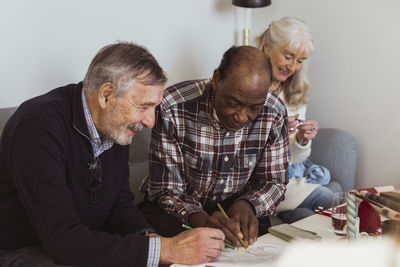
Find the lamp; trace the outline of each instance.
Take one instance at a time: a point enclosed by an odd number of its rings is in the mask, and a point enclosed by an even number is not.
[[[232,3],[234,5],[239,7],[252,8],[256,8],[263,7],[267,6],[271,4],[271,0],[233,0]]]
[[[239,7],[244,8],[243,13],[243,21],[244,23],[242,27],[242,44],[244,45],[248,45],[249,43],[250,33],[251,13],[246,9],[251,8],[256,8],[265,7],[271,4],[271,0],[232,0],[232,4],[235,6]],[[241,17],[240,13],[242,12],[237,9],[237,13],[238,17]]]

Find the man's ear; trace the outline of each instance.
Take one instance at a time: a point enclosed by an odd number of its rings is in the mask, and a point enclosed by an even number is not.
[[[115,88],[112,83],[108,82],[102,84],[99,90],[98,96],[99,106],[104,109],[107,105],[108,103],[115,94]]]
[[[219,85],[221,81],[220,76],[220,74],[218,69],[215,69],[213,75],[211,83],[212,85],[212,89],[214,92],[214,94]]]

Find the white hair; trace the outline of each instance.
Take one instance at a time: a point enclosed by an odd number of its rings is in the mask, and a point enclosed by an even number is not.
[[[267,30],[262,35],[257,38],[260,49],[264,50],[264,45],[271,49],[277,47],[291,53],[299,53],[304,54],[308,57],[311,55],[314,49],[313,42],[313,37],[305,23],[299,19],[292,17],[284,17],[271,23]],[[307,103],[307,98],[310,88],[310,84],[307,77],[307,61],[304,61],[302,66],[299,71],[295,73],[284,82],[282,84],[286,103],[290,106],[299,106]]]

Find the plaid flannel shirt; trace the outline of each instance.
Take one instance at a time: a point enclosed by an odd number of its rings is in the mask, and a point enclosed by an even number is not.
[[[156,112],[156,124],[152,131],[152,137],[150,147],[150,175],[143,182],[141,190],[147,193],[150,200],[158,202],[160,206],[166,213],[174,216],[186,224],[190,215],[199,212],[204,212],[203,207],[207,205],[215,205],[229,197],[235,196],[239,199],[247,199],[253,206],[257,217],[273,214],[278,203],[283,199],[287,184],[288,152],[287,112],[284,103],[269,92],[263,109],[257,118],[237,131],[228,131],[220,127],[219,123],[214,119],[210,102],[211,90],[210,79],[183,82],[165,89],[164,98]]]

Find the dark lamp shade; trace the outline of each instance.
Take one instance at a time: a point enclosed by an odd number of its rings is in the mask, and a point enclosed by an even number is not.
[[[256,8],[263,7],[267,6],[271,4],[271,0],[232,0],[232,4],[236,6],[248,8]]]

